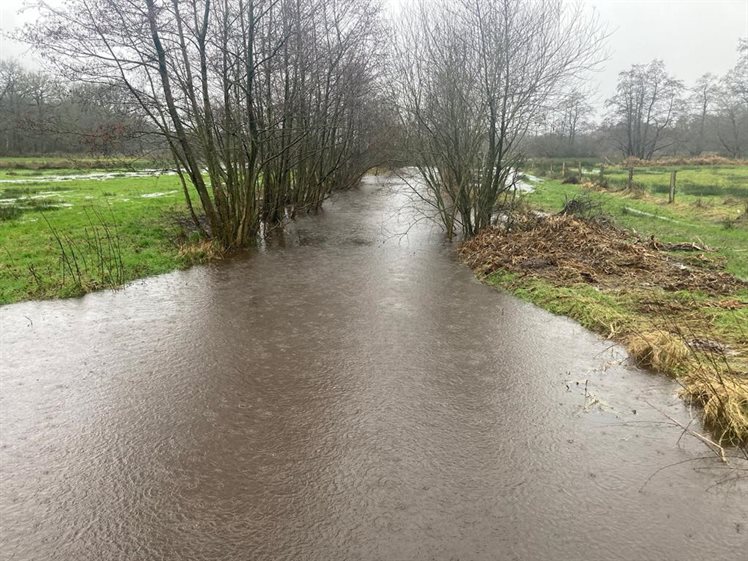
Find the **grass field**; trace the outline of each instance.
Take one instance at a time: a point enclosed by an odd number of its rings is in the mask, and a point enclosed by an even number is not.
[[[147,175],[122,169],[53,168],[38,170],[0,166],[0,305],[23,300],[75,296],[100,288],[114,287],[131,280],[165,272],[204,260],[206,255],[189,248],[182,226],[187,212],[180,183],[176,175],[162,174]],[[38,163],[31,159],[29,165]]]
[[[653,194],[659,194],[666,196],[669,190],[670,172],[676,171],[677,199],[682,196],[699,198],[718,197],[733,197],[743,199],[748,203],[748,166],[696,166],[692,167],[682,166],[656,166],[634,168],[634,183],[643,187]],[[626,185],[628,177],[628,171],[619,167],[604,170],[604,178],[613,184],[622,187]]]

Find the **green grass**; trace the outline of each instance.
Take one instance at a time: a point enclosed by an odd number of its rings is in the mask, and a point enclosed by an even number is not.
[[[24,300],[75,296],[94,289],[113,286],[112,267],[122,265],[115,280],[125,282],[187,266],[200,258],[200,254],[180,252],[179,241],[183,233],[174,216],[187,217],[186,206],[178,178],[170,175],[151,177],[116,177],[104,180],[72,179],[61,182],[46,182],[43,175],[36,174],[32,183],[14,184],[6,181],[0,182],[0,207],[7,216],[0,215],[0,305]],[[62,257],[58,236],[68,254],[74,251],[78,262],[73,274]],[[97,170],[72,169],[65,172],[89,172]]]
[[[716,167],[704,166],[696,167],[674,166],[664,166],[662,167],[643,167],[635,168],[634,182],[642,186],[651,192],[665,195],[669,192],[670,172],[676,171],[677,198],[683,195],[698,197],[724,197],[729,196],[748,199],[748,167],[744,166],[726,167]],[[617,185],[624,186],[628,178],[628,171],[620,168],[611,168],[605,175],[606,179]]]
[[[530,302],[556,314],[571,317],[588,329],[607,335],[630,331],[635,325],[637,320],[634,308],[634,301],[625,293],[614,294],[601,291],[587,284],[579,284],[571,286],[556,286],[542,278],[530,277],[521,277],[515,273],[501,270],[489,275],[484,281],[497,288],[509,288],[513,294],[526,301]]]
[[[569,316],[586,328],[609,337],[620,337],[654,328],[667,330],[677,325],[687,331],[727,343],[734,349],[745,349],[748,343],[748,290],[740,290],[730,297],[743,307],[728,309],[717,305],[725,300],[725,296],[713,296],[687,291],[669,292],[653,287],[645,289],[633,287],[616,290],[604,290],[589,284],[577,284],[561,286],[541,277],[500,270],[486,277],[485,281],[492,286],[509,290],[518,297],[559,315]],[[644,311],[644,303],[650,307],[661,307],[659,316]],[[748,361],[748,353],[742,360]]]
[[[721,185],[725,188],[730,188],[730,193],[706,196],[678,193],[675,204],[667,204],[667,195],[655,188],[669,180],[669,172],[635,176],[637,183],[641,177],[646,187],[635,192],[590,190],[578,185],[566,185],[557,180],[548,179],[535,185],[535,191],[525,197],[530,205],[549,212],[558,212],[567,199],[584,194],[588,195],[600,205],[602,212],[609,214],[618,225],[637,232],[642,237],[655,236],[658,240],[666,242],[680,242],[689,241],[702,242],[716,250],[715,255],[723,259],[727,270],[744,280],[748,278],[748,176],[748,167],[731,168],[686,170],[679,172],[679,181],[682,173],[684,180],[699,181],[698,185]],[[734,195],[746,190],[745,197]]]

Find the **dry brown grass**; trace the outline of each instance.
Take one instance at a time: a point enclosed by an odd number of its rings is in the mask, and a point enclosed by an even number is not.
[[[715,433],[719,441],[727,441],[748,442],[748,373],[736,373],[710,367],[703,370],[696,365],[692,371],[681,379],[683,388],[681,394],[686,398],[703,408],[703,423]]]
[[[723,350],[717,349],[710,351],[695,348],[682,333],[674,333],[665,329],[633,334],[625,339],[624,344],[630,355],[638,365],[676,377],[681,386],[681,397],[702,408],[702,422],[715,434],[717,443],[748,443],[748,373],[734,371]]]
[[[661,372],[669,373],[674,372],[684,365],[690,354],[689,349],[683,339],[664,330],[655,330],[630,335],[625,342],[625,346],[636,363],[642,366]]]
[[[642,240],[623,230],[615,228],[607,224],[566,215],[556,215],[540,217],[528,215],[515,220],[510,231],[500,227],[488,228],[461,246],[460,252],[468,264],[480,274],[486,275],[500,269],[525,274],[535,274],[560,285],[583,282],[609,288],[638,286],[655,286],[670,291],[688,290],[714,294],[729,294],[748,285],[727,273],[706,268],[686,267],[662,250],[656,240]]]
[[[748,373],[735,372],[721,350],[705,351],[694,348],[687,340],[683,333],[674,333],[663,329],[630,335],[623,343],[637,365],[677,377],[681,387],[681,397],[702,408],[702,422],[715,434],[717,443],[748,443]]]

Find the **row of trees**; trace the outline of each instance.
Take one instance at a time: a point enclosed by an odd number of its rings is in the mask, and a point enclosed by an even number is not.
[[[243,246],[265,227],[299,211],[318,208],[331,190],[352,185],[376,162],[377,131],[382,130],[377,82],[383,51],[379,10],[374,0],[69,0],[62,9],[42,2],[39,21],[25,30],[25,40],[36,46],[61,72],[78,81],[117,88],[126,93],[129,107],[138,112],[158,132],[173,156],[195,224],[203,229],[200,213],[206,217],[207,233],[227,248]]]
[[[266,227],[300,211],[317,209],[333,190],[352,186],[397,141],[398,161],[416,165],[421,175],[423,198],[432,205],[450,237],[458,231],[469,237],[490,223],[515,181],[515,172],[529,149],[544,137],[554,137],[566,147],[575,147],[585,140],[591,108],[582,86],[588,70],[603,61],[606,31],[577,4],[570,5],[561,0],[416,0],[407,4],[392,30],[384,25],[377,0],[70,0],[61,8],[41,2],[41,16],[22,35],[78,87],[65,90],[67,96],[112,99],[111,117],[128,124],[116,130],[156,133],[174,160],[195,224],[227,248],[245,245]],[[623,155],[645,158],[674,147],[673,131],[680,127],[699,132],[696,150],[704,150],[718,140],[734,157],[744,154],[747,48],[743,43],[741,62],[722,80],[707,78],[692,95],[699,112],[684,112],[683,88],[658,61],[623,72],[603,127]],[[20,89],[14,85],[3,98],[18,103]],[[62,106],[47,99],[30,107]],[[39,109],[36,123],[52,122]]]
[[[102,155],[142,152],[145,147],[143,133],[148,128],[138,115],[128,111],[128,105],[121,89],[108,85],[93,85],[67,82],[44,72],[29,72],[13,61],[0,61],[0,156],[41,155],[56,153],[68,153]]]
[[[557,107],[547,113],[529,148],[540,155],[555,156],[602,155],[607,151],[625,157],[651,159],[658,155],[685,155],[696,156],[706,153],[714,153],[737,159],[748,157],[748,40],[739,42],[737,64],[722,77],[707,73],[689,87],[669,74],[663,62],[657,59],[646,65],[634,65],[628,70],[620,73],[616,92],[606,103],[607,112],[601,124],[595,124],[589,97],[578,90],[571,90]]]
[[[622,155],[650,160],[656,153],[666,151],[672,153],[685,152],[696,156],[706,151],[719,152],[734,158],[740,158],[748,154],[748,41],[739,45],[739,60],[736,66],[723,77],[707,74],[701,77],[692,88],[686,88],[683,83],[669,75],[663,62],[657,60],[647,65],[636,65],[620,75],[616,95],[607,102],[610,112],[607,123]]]

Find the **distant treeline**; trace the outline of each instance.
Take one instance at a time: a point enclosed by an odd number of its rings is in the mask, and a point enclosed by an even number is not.
[[[529,157],[620,157],[647,160],[660,157],[715,155],[736,159],[748,158],[748,42],[742,40],[738,47],[738,63],[722,77],[707,73],[689,86],[669,75],[662,61],[656,60],[647,65],[635,65],[620,74],[616,94],[605,102],[606,110],[601,120],[597,120],[588,92],[578,87],[571,88],[554,99],[523,143],[523,150]],[[125,90],[112,84],[103,85],[68,82],[43,71],[28,71],[16,61],[0,61],[0,156],[71,154],[102,156],[117,154],[142,154],[146,151],[165,153],[167,146],[152,133],[156,132]]]
[[[534,134],[529,136],[525,148],[529,155],[550,157],[609,156],[647,160],[664,156],[696,156],[714,154],[735,159],[748,157],[748,42],[744,40],[738,44],[737,64],[722,77],[707,73],[690,86],[670,75],[662,61],[656,59],[647,65],[635,65],[620,74],[615,94],[606,101],[606,111],[601,122],[596,122],[594,112],[589,100],[590,95],[577,88],[560,97],[539,123]]]
[[[147,124],[132,107],[130,100],[122,89],[112,85],[70,83],[41,71],[30,71],[13,61],[0,61],[0,156],[20,156],[62,154],[101,155],[142,153],[153,148],[154,138]]]

